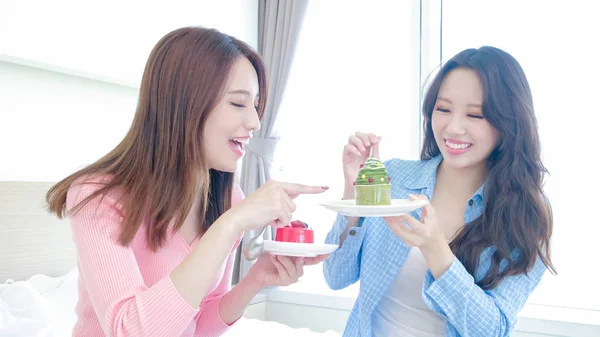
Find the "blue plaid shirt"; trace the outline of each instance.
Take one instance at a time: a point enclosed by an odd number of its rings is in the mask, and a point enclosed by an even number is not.
[[[493,246],[483,251],[474,277],[468,272],[456,257],[450,268],[439,278],[435,280],[428,269],[423,283],[422,298],[429,308],[444,317],[446,323],[445,336],[482,337],[509,336],[516,323],[518,314],[529,296],[539,283],[546,269],[539,258],[533,269],[526,275],[508,276],[498,286],[491,290],[482,290],[475,282],[482,279],[489,269]],[[361,218],[357,227],[350,228],[349,233],[342,246],[324,262],[325,279],[330,287],[335,290],[344,288],[360,280],[360,291],[345,328],[343,337],[371,336],[371,317],[374,309],[403,266],[410,249],[389,228],[382,218],[369,217]],[[427,161],[410,161],[395,159],[385,162],[392,184],[392,198],[397,199],[407,198],[409,193],[427,195],[431,200],[434,188],[437,168],[442,158],[439,156]],[[483,185],[467,202],[464,221],[468,223],[480,216],[483,210]],[[348,224],[344,216],[338,215],[333,227],[326,237],[326,243],[339,244],[339,239]],[[421,211],[417,210],[411,213],[419,220]]]

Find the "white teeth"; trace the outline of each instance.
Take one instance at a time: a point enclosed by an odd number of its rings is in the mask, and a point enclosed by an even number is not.
[[[247,145],[249,143],[249,139],[247,138],[233,138],[232,140],[237,142],[241,144],[245,144]]]
[[[468,143],[464,143],[458,144],[452,143],[449,141],[447,141],[445,142],[447,146],[453,149],[464,149],[470,146],[472,145]]]
[[[240,142],[233,139],[231,141],[238,149],[243,150],[243,146]]]

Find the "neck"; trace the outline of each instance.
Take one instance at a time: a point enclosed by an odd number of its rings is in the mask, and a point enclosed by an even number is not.
[[[478,190],[487,178],[488,171],[485,162],[478,166],[463,168],[454,168],[449,166],[443,159],[438,169],[436,178],[437,182],[442,184],[456,191],[459,191],[470,196]]]
[[[184,223],[183,227],[192,228],[197,228],[198,226],[199,221],[200,221],[198,212],[200,205],[200,193],[196,193],[196,197],[195,197],[192,205],[184,221]]]

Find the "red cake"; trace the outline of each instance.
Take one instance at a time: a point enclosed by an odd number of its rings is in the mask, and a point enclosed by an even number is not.
[[[291,224],[281,228],[277,228],[276,233],[275,241],[284,242],[307,243],[314,243],[314,231],[305,223],[299,220],[295,220],[290,223]]]

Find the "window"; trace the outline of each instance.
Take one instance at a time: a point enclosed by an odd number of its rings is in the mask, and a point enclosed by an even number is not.
[[[336,214],[319,206],[319,202],[341,198],[343,191],[343,178],[341,160],[342,150],[349,136],[358,130],[378,133],[382,136],[381,155],[383,159],[394,157],[418,159],[420,123],[419,104],[418,3],[409,1],[381,1],[373,2],[336,0],[332,1],[310,1],[281,110],[282,116],[277,127],[282,141],[275,157],[276,165],[281,166],[281,171],[274,174],[275,179],[311,184],[330,186],[330,190],[321,196],[300,196],[296,201],[298,208],[294,218],[303,220],[315,229],[315,242],[323,242],[334,221]],[[304,282],[323,282],[322,265],[306,268]]]
[[[597,168],[592,165],[593,153],[590,145],[598,142],[595,135],[598,119],[595,98],[600,90],[596,32],[600,32],[600,23],[596,18],[596,3],[589,1],[547,1],[543,2],[510,0],[502,1],[462,0],[464,1],[443,1],[442,24],[442,56],[443,62],[465,48],[492,45],[511,53],[522,65],[530,83],[540,130],[544,163],[551,173],[544,188],[553,207],[555,225],[553,236],[553,261],[558,271],[558,277],[547,274],[542,283],[530,299],[531,303],[596,310],[600,310],[600,292],[596,289],[599,280],[597,241],[600,236],[599,221],[594,213],[596,196],[600,183],[596,176]]]
[[[349,135],[357,130],[378,132],[383,136],[382,157],[419,158],[421,128],[419,108],[420,92],[427,75],[456,53],[466,48],[490,45],[502,48],[517,58],[525,70],[532,88],[542,144],[544,163],[550,172],[545,188],[553,207],[555,226],[553,237],[553,260],[559,272],[557,277],[547,274],[529,302],[535,304],[595,310],[600,310],[600,292],[594,291],[600,273],[595,266],[600,255],[594,248],[600,232],[593,210],[594,191],[600,189],[600,183],[594,178],[589,148],[597,119],[593,99],[599,90],[600,71],[596,65],[597,54],[592,33],[600,31],[592,2],[545,2],[542,9],[539,2],[466,0],[462,1],[386,1],[365,3],[356,1],[314,1],[310,3],[285,97],[279,128],[282,141],[275,159],[282,169],[274,176],[282,180],[330,186],[331,190],[322,196],[299,197],[296,217],[309,223],[315,229],[316,241],[322,242],[336,215],[318,206],[320,201],[340,198],[342,194],[341,151]],[[323,283],[321,266],[307,268],[303,282]]]

